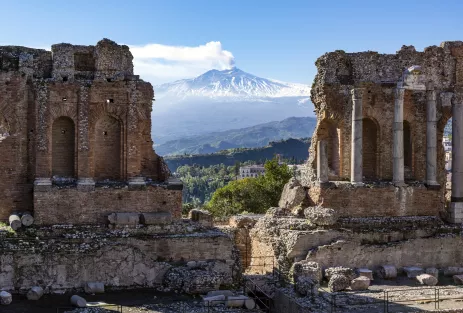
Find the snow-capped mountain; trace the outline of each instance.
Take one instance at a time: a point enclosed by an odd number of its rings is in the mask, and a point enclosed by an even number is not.
[[[293,83],[288,83],[269,79],[261,78],[243,71],[235,67],[227,70],[211,70],[195,78],[189,79],[185,79],[161,85],[155,87],[156,98],[162,98],[166,96],[181,98],[196,96],[213,98],[220,97],[246,98],[267,97],[308,97],[310,94],[310,89],[308,85]]]
[[[302,84],[289,83],[262,78],[252,75],[235,67],[228,70],[211,70],[195,78],[176,81],[154,87],[156,101],[153,103],[152,122],[152,134],[155,144],[161,144],[167,141],[214,132],[248,127],[264,123],[281,120],[291,117],[298,117],[313,116],[313,107],[309,99],[310,87]]]

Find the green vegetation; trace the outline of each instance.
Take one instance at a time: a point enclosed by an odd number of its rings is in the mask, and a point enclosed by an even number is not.
[[[292,177],[292,173],[286,164],[279,165],[277,159],[265,162],[265,175],[254,178],[246,178],[239,180],[232,181],[225,186],[218,189],[212,196],[211,201],[206,204],[205,208],[211,212],[216,217],[220,217],[227,216],[244,212],[251,213],[263,213],[269,208],[273,206],[277,206],[280,195],[286,182]]]
[[[310,138],[293,139],[289,139],[270,142],[267,146],[258,148],[237,148],[225,150],[210,154],[190,155],[172,156],[168,156],[164,158],[168,166],[172,172],[176,172],[179,167],[186,165],[195,165],[207,167],[222,164],[226,166],[233,166],[238,162],[242,163],[252,161],[259,164],[263,164],[266,160],[270,160],[277,154],[281,155],[288,163],[295,164],[302,164],[308,157],[308,150],[310,146]]]

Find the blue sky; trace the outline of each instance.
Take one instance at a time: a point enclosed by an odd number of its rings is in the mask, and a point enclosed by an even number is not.
[[[52,43],[66,42],[90,45],[104,37],[135,47],[136,70],[155,84],[189,76],[195,76],[211,67],[222,69],[233,60],[239,68],[262,77],[311,84],[316,70],[313,62],[325,52],[340,49],[350,52],[368,50],[373,50],[385,53],[394,53],[403,45],[413,45],[419,50],[430,45],[439,45],[442,41],[463,39],[461,16],[463,12],[463,1],[451,0],[389,1],[335,1],[289,0],[279,1],[265,0],[162,0],[104,1],[100,0],[60,1],[51,0],[35,1],[23,1],[0,0],[2,10],[0,44],[24,45],[35,47],[49,47]]]

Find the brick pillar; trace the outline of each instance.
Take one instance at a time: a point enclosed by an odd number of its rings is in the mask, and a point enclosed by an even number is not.
[[[37,131],[36,139],[36,165],[34,187],[34,191],[46,191],[50,189],[52,184],[51,179],[51,171],[50,136],[50,112],[48,108],[48,104],[49,94],[47,86],[45,84],[37,86],[36,92],[36,106],[37,110],[36,115],[36,133]]]
[[[403,117],[404,95],[405,89],[404,89],[400,83],[395,90],[394,122],[393,127],[393,183],[397,186],[404,186],[404,148]]]
[[[78,142],[77,153],[78,162],[77,163],[77,174],[78,178],[77,185],[78,190],[83,191],[89,191],[94,190],[95,184],[94,179],[90,176],[89,147],[89,94],[90,88],[84,85],[81,85],[78,94],[78,109],[77,142]]]
[[[363,137],[362,131],[363,115],[362,111],[363,101],[362,102],[363,94],[363,88],[356,88],[351,90],[352,98],[352,125],[351,148],[351,182],[354,184],[363,184],[363,149],[362,145]]]
[[[437,130],[436,123],[437,125],[436,110],[436,92],[433,90],[427,90],[427,126],[426,130],[427,136],[426,166],[426,182],[428,186],[439,186],[436,176],[437,154]]]
[[[463,223],[463,97],[457,97],[452,106],[452,181],[451,199],[450,210],[450,221],[454,223]]]

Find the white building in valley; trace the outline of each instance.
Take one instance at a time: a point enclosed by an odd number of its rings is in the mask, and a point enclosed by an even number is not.
[[[265,174],[265,169],[264,165],[250,165],[248,166],[244,166],[240,167],[240,179],[251,177],[254,178]]]

